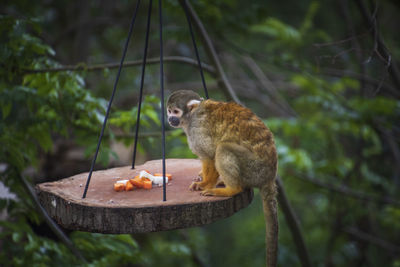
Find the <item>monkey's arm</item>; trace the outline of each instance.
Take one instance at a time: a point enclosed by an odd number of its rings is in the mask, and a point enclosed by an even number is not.
[[[190,185],[189,189],[192,190],[202,190],[210,188],[214,188],[217,182],[219,175],[215,167],[215,165],[214,160],[208,159],[203,159],[202,162],[202,172],[201,170],[202,176],[202,181],[200,182],[194,182]]]
[[[240,180],[241,179],[240,175],[239,162],[241,157],[245,157],[248,161],[251,158],[250,151],[243,147],[237,144],[229,142],[222,142],[218,144],[216,149],[215,160],[215,164],[221,177],[224,182],[225,186],[224,188],[205,188],[201,193],[202,195],[225,196],[229,197],[243,191]]]

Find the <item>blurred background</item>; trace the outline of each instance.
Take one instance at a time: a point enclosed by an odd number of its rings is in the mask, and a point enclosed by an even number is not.
[[[214,1],[194,0],[189,2],[197,14],[214,46],[229,83],[224,82],[195,23],[194,27],[210,98],[231,101],[233,96],[227,89],[230,85],[240,101],[256,113],[274,133],[279,154],[279,174],[283,182],[287,198],[297,219],[312,266],[400,266],[400,71],[398,66],[400,57],[400,1],[345,0],[331,1],[316,0],[260,1],[218,0]],[[0,246],[0,266],[265,266],[265,226],[258,191],[251,205],[231,217],[203,227],[156,233],[127,235],[106,235],[72,231],[65,231],[72,244],[67,245],[56,236],[45,222],[28,190],[41,182],[56,180],[89,170],[113,85],[136,1],[3,0],[0,6]],[[101,169],[130,164],[136,120],[148,1],[142,1],[127,54],[96,168]],[[204,96],[199,71],[193,62],[195,56],[185,15],[178,0],[164,0],[163,4],[164,24],[164,55],[175,59],[166,60],[164,67],[166,95],[177,89],[192,89]],[[158,5],[157,0],[153,3],[148,55],[153,63],[147,65],[146,71],[137,164],[161,157],[160,88],[159,72]],[[284,213],[280,209],[279,266],[302,266],[301,261]],[[167,158],[193,158],[182,131],[167,127]],[[72,249],[80,251],[87,263],[75,256]]]

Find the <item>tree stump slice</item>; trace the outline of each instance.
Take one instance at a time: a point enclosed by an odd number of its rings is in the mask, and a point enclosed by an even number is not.
[[[142,233],[168,230],[205,225],[230,216],[239,210],[249,205],[253,198],[253,191],[249,189],[232,197],[223,197],[201,196],[199,191],[190,191],[189,186],[198,175],[201,168],[201,161],[194,159],[166,159],[166,172],[172,174],[172,180],[166,185],[166,195],[167,201],[163,202],[163,187],[154,187],[150,190],[138,189],[131,191],[115,192],[113,188],[114,183],[118,180],[134,178],[142,170],[147,170],[153,173],[162,173],[162,160],[149,161],[133,170],[129,166],[115,168],[93,172],[90,185],[85,200],[82,197],[88,173],[83,173],[67,178],[58,181],[38,184],[36,188],[40,202],[50,215],[58,224],[67,229],[110,234],[135,233]]]

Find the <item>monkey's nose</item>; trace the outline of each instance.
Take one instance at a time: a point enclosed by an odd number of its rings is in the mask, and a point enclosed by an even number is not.
[[[171,118],[170,116],[168,120],[171,126],[176,127],[179,125],[179,121],[180,122],[178,117],[176,117],[172,116]]]

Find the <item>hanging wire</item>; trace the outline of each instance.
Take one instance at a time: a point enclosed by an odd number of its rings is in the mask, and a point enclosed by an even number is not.
[[[162,139],[162,165],[163,171],[162,169],[163,177],[163,201],[166,201],[166,174],[165,153],[165,123],[164,96],[164,80],[163,59],[163,52],[162,19],[162,0],[159,0],[159,30],[160,52],[160,80],[161,102],[161,111]]]
[[[98,142],[96,150],[91,166],[87,180],[82,198],[85,198],[86,196],[90,181],[94,167],[98,154],[101,142],[104,134],[105,126],[106,126],[112,104],[121,72],[123,64],[126,54],[130,39],[133,31],[133,27],[135,22],[136,17],[140,2],[140,0],[138,0],[136,6],[131,22],[127,38],[125,44],[119,67],[113,89],[111,97],[109,101],[105,117],[103,123]]]
[[[126,40],[124,48],[111,97],[109,101],[96,149],[87,180],[82,198],[85,198],[87,193],[94,167],[98,154],[100,146],[102,140],[114,97],[124,61],[136,18],[137,12],[140,4],[140,0],[138,0],[136,6],[131,22],[127,39]],[[159,31],[160,53],[160,82],[161,104],[162,145],[162,169],[163,179],[163,201],[166,201],[166,177],[165,150],[165,128],[164,85],[163,55],[162,10],[162,0],[159,0]],[[143,96],[143,91],[148,44],[150,25],[151,18],[152,0],[150,0],[148,12],[146,34],[143,60],[139,98],[137,118],[135,133],[135,138],[132,165],[132,169],[134,169],[137,149],[138,136],[140,124],[140,115]],[[187,3],[183,0],[183,7],[187,20],[199,68],[203,86],[207,100],[209,97],[202,66],[191,23],[187,8]]]
[[[195,52],[199,68],[203,86],[205,93],[206,99],[210,98],[209,97],[208,92],[205,81],[203,70],[201,63],[199,54],[195,39],[192,27],[190,18],[189,13],[187,9],[187,5],[186,1],[182,1],[183,3],[182,5],[185,13],[188,24],[191,37]]]
[[[144,52],[142,65],[141,80],[140,87],[139,100],[138,107],[136,124],[135,137],[133,153],[132,165],[132,169],[136,168],[135,167],[135,162],[137,149],[138,137],[140,123],[141,103],[142,105],[143,88],[145,75],[145,71],[147,55],[148,43],[150,27],[151,16],[152,6],[152,0],[150,0],[149,4],[147,20],[147,24],[145,40]]]

